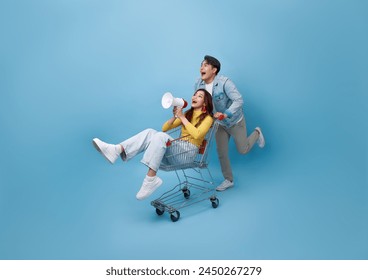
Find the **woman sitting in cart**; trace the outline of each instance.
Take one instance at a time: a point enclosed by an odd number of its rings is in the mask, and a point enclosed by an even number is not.
[[[213,109],[212,96],[204,89],[198,89],[192,97],[191,108],[187,111],[183,113],[181,108],[175,106],[173,112],[174,116],[164,123],[162,128],[163,132],[159,132],[153,129],[147,129],[116,145],[106,143],[97,138],[93,138],[93,145],[109,162],[113,164],[119,156],[125,161],[127,161],[135,156],[139,153],[144,152],[143,159],[140,161],[148,167],[148,172],[139,191],[136,196],[137,200],[142,200],[148,197],[162,184],[162,180],[156,174],[161,164],[176,164],[186,162],[193,162],[206,135],[213,123]],[[176,150],[180,149],[183,153],[187,152],[185,157],[172,155],[168,155],[167,150],[168,143],[174,139],[170,135],[165,132],[181,125],[181,140],[172,142]]]

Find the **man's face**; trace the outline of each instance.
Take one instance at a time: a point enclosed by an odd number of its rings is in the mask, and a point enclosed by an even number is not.
[[[200,69],[201,79],[207,83],[211,83],[213,80],[215,78],[217,69],[211,65],[205,60],[204,60],[201,65]]]

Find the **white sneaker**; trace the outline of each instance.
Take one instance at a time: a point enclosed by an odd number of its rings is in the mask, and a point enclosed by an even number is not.
[[[261,130],[259,127],[256,127],[255,130],[258,131],[259,135],[259,138],[257,139],[257,143],[261,149],[262,148],[265,146],[265,140]]]
[[[157,176],[154,177],[152,181],[148,180],[147,179],[147,175],[146,177],[143,181],[143,183],[139,191],[136,195],[136,197],[138,200],[142,200],[150,196],[162,183],[162,179]]]
[[[94,138],[92,142],[94,146],[109,162],[113,164],[117,159],[119,157],[119,153],[116,150],[114,145],[106,143],[97,138]]]
[[[216,188],[217,191],[224,191],[229,188],[234,186],[234,183],[226,179],[217,187]]]

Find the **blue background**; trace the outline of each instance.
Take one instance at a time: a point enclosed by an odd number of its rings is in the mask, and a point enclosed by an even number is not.
[[[368,40],[368,5],[366,1],[328,0],[320,1],[239,1],[163,1],[94,1],[88,0],[24,1],[0,1],[0,92],[1,155],[0,160],[0,259],[368,259],[368,148],[367,144]],[[230,145],[236,187],[219,195],[220,207],[213,210],[208,202],[184,209],[179,222],[172,223],[167,215],[158,217],[148,201],[138,202],[135,197],[146,171],[139,157],[128,163],[119,162],[111,167],[92,147],[91,138],[98,137],[108,142],[118,142],[147,127],[159,128],[172,112],[161,108],[160,101],[162,94],[167,91],[188,99],[192,96],[194,81],[199,75],[199,66],[205,54],[211,54],[222,62],[221,73],[231,78],[243,95],[248,128],[262,127],[267,143],[263,150],[256,147],[246,157],[237,153],[233,141]],[[222,178],[216,154],[213,149],[210,168],[218,184]],[[164,183],[159,192],[168,188],[177,181],[173,173],[161,173]]]

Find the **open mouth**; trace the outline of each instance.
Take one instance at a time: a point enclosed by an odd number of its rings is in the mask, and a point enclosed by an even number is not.
[[[195,105],[199,102],[197,100],[193,99],[192,102],[192,106],[197,106]]]

